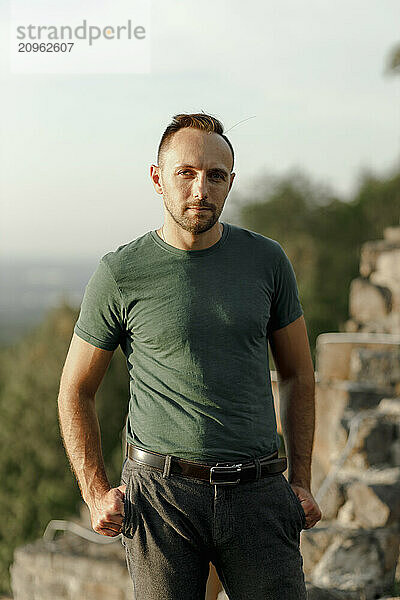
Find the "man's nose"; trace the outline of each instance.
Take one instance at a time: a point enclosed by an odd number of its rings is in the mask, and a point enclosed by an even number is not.
[[[193,193],[193,197],[197,199],[205,199],[208,197],[207,190],[207,180],[205,175],[199,174],[194,183]]]

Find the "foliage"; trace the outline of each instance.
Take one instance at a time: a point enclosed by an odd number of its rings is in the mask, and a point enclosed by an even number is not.
[[[2,416],[0,423],[1,450],[0,455],[0,475],[2,483],[0,494],[0,509],[5,518],[0,522],[0,590],[9,591],[9,578],[8,569],[15,548],[41,536],[47,523],[53,519],[64,519],[79,512],[81,499],[78,487],[69,465],[62,442],[58,423],[57,400],[60,378],[77,313],[65,305],[49,314],[43,323],[18,344],[0,352],[0,408]],[[128,380],[123,354],[119,350],[114,355],[96,397],[96,401],[102,433],[103,452],[108,476],[118,486],[121,463],[121,428],[127,408],[128,394]]]

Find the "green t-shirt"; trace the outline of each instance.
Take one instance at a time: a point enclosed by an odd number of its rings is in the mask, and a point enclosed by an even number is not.
[[[223,221],[223,234],[215,244],[203,250],[183,250],[166,243],[153,230],[103,256],[86,287],[79,315],[74,330],[77,335],[98,348],[114,350],[120,345],[125,355],[130,376],[130,395],[127,440],[141,448],[189,459],[206,461],[247,459],[275,451],[279,445],[268,361],[268,337],[271,331],[286,326],[303,314],[293,268],[281,245],[275,240]]]

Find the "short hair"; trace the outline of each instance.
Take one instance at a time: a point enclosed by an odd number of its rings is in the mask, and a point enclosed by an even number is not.
[[[194,128],[211,133],[216,133],[222,137],[227,143],[231,151],[233,160],[232,167],[233,170],[234,156],[234,151],[231,143],[224,133],[224,127],[221,121],[215,117],[212,116],[205,113],[199,113],[197,114],[180,114],[174,115],[172,120],[165,130],[160,141],[157,154],[157,160],[159,165],[163,152],[168,146],[169,142],[174,134],[181,129],[186,128]]]

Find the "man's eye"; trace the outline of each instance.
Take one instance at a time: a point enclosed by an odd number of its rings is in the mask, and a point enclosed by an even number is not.
[[[226,178],[220,173],[213,173],[209,176],[213,179],[217,179],[216,180],[220,179],[224,180]]]
[[[183,175],[187,174],[191,174],[191,171],[189,170],[183,170],[178,172],[180,173],[178,174],[185,174]]]

